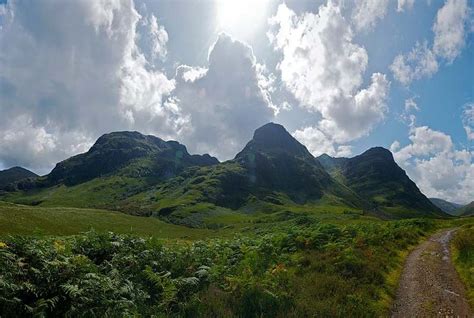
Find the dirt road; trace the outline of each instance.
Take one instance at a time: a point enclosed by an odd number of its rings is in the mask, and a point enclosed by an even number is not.
[[[466,293],[465,288],[460,279],[451,261],[449,247],[449,242],[455,230],[451,229],[436,234],[420,245],[408,256],[401,278],[396,300],[392,309],[392,317],[474,317],[473,313],[465,297]]]

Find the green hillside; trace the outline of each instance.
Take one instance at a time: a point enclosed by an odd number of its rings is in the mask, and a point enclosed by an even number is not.
[[[333,158],[326,155],[316,158],[280,125],[269,123],[256,130],[253,137],[233,160],[221,163],[208,155],[190,155],[184,146],[174,141],[165,141],[153,136],[146,136],[136,132],[119,132],[102,135],[89,151],[58,163],[51,173],[46,176],[17,183],[15,190],[0,194],[2,200],[22,204],[44,207],[68,207],[105,209],[125,212],[132,215],[153,216],[169,222],[195,227],[219,227],[223,223],[215,220],[251,216],[257,214],[297,214],[302,212],[312,214],[325,212],[366,214],[386,218],[395,218],[425,216],[444,216],[443,212],[429,201],[396,163],[388,150],[381,148],[373,148],[355,158]]]
[[[0,189],[1,189],[15,182],[16,182],[29,178],[36,178],[37,176],[36,174],[28,170],[21,167],[14,167],[0,171]]]
[[[457,214],[461,216],[470,216],[474,215],[474,201],[464,206],[457,211]]]
[[[185,239],[190,238],[196,239],[209,237],[215,235],[214,231],[202,229],[191,229],[184,227],[167,223],[155,218],[148,218],[133,216],[118,212],[104,210],[90,209],[66,208],[61,207],[53,208],[34,207],[14,204],[0,201],[0,236],[13,235],[76,235],[90,230],[94,230],[98,232],[107,232],[112,231],[118,233],[172,239],[179,238]],[[225,235],[225,231],[221,231],[219,235]]]
[[[416,185],[396,163],[390,151],[381,147],[376,147],[368,150],[360,155],[350,158],[333,158],[327,155],[323,155],[318,158],[323,166],[330,172],[335,179],[339,180],[371,205],[370,211],[377,215],[388,217],[400,217],[429,216],[442,217],[447,215],[437,207],[425,196],[420,191]]]
[[[458,215],[458,210],[462,207],[464,207],[460,204],[458,204],[441,199],[437,198],[429,198],[430,201],[435,205],[445,212],[451,215]]]

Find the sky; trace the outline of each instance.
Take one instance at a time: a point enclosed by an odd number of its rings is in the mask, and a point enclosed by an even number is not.
[[[208,153],[222,160],[231,159],[250,140],[255,129],[270,121],[280,123],[315,155],[354,156],[373,146],[382,146],[391,150],[396,161],[417,184],[425,195],[462,203],[474,201],[474,4],[467,0],[201,0],[84,0],[70,1],[48,0],[0,0],[0,168],[23,166],[41,174],[48,173],[57,162],[87,150],[100,135],[111,131],[134,130],[183,143],[191,153]]]

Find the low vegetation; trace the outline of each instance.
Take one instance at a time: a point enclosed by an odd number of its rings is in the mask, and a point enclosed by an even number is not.
[[[466,224],[457,231],[452,242],[453,252],[452,256],[457,270],[468,291],[468,297],[472,308],[474,308],[474,224]]]
[[[263,227],[231,238],[218,238],[193,241],[167,240],[93,231],[75,236],[7,236],[0,240],[0,311],[6,316],[184,316],[226,316],[254,317],[269,316],[292,317],[319,316],[346,317],[371,317],[387,314],[395,289],[392,278],[402,265],[402,253],[436,228],[435,221],[418,219],[383,222],[355,222],[343,224],[322,222],[301,216],[267,229]]]

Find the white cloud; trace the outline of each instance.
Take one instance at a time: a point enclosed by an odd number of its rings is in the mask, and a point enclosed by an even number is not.
[[[406,123],[410,128],[414,128],[416,125],[416,115],[412,113],[420,110],[416,101],[415,102],[416,96],[409,98],[405,100],[404,107],[405,105],[404,110],[400,117],[401,117],[402,121]]]
[[[406,10],[405,9],[409,10],[412,9],[414,4],[415,0],[398,0],[397,9],[398,12],[402,12]]]
[[[416,102],[414,97],[412,97],[405,100],[405,111],[408,112],[413,110],[415,111],[419,111],[419,108]]]
[[[474,153],[464,149],[460,150],[455,149],[450,136],[442,132],[433,130],[425,126],[411,128],[409,138],[411,143],[404,147],[400,148],[400,144],[397,140],[392,144],[391,149],[398,164],[406,170],[411,179],[415,181],[425,195],[429,197],[439,197],[453,202],[466,203],[473,200],[474,188]]]
[[[456,57],[460,54],[465,44],[466,27],[468,32],[472,32],[474,29],[467,28],[470,7],[469,9],[466,0],[446,0],[443,6],[439,9],[433,27],[434,37],[432,49],[425,40],[421,45],[418,41],[414,47],[408,54],[398,54],[395,58],[390,68],[395,78],[404,85],[408,86],[412,81],[430,77],[438,71],[439,58],[445,58],[448,63],[452,63]]]
[[[417,43],[415,47],[406,55],[399,54],[395,58],[390,68],[393,73],[395,78],[401,83],[408,86],[413,80],[417,80],[426,77],[430,77],[438,71],[438,63],[435,55],[428,47],[427,42],[422,43],[424,44]]]
[[[31,118],[26,115],[22,115],[9,122],[6,128],[4,127],[0,136],[0,151],[3,164],[7,167],[17,165],[31,167],[39,167],[38,173],[47,173],[48,171],[41,167],[48,167],[50,163],[58,158],[64,158],[71,153],[76,153],[86,151],[90,146],[93,141],[82,135],[72,132],[60,135],[54,127],[35,127]]]
[[[232,158],[245,144],[252,136],[253,130],[272,119],[276,110],[273,105],[270,97],[273,81],[273,76],[269,74],[265,67],[257,62],[251,47],[222,33],[211,47],[208,59],[209,63],[208,68],[198,68],[186,66],[179,66],[176,73],[176,89],[173,93],[182,114],[188,116],[187,130],[179,134],[179,138],[193,151],[210,153],[222,159]]]
[[[325,153],[331,156],[339,157],[343,157],[351,155],[352,151],[351,147],[347,145],[335,145],[332,139],[324,134],[322,131],[315,127],[305,127],[305,128],[297,130],[293,133],[293,136],[309,149],[308,150],[315,156],[318,156]]]
[[[21,164],[42,171],[52,167],[54,163],[82,150],[85,140],[88,145],[103,133],[115,130],[135,129],[164,136],[174,136],[186,123],[186,117],[181,115],[178,108],[170,107],[172,101],[166,102],[168,96],[174,88],[175,82],[167,78],[153,63],[154,59],[162,60],[166,55],[167,33],[152,14],[142,18],[136,11],[132,0],[114,0],[106,1],[84,0],[85,1],[41,2],[9,1],[2,7],[0,37],[1,48],[0,57],[0,135],[9,137],[0,140],[0,160],[4,165]],[[12,133],[11,122],[20,123],[17,133]],[[36,136],[37,142],[24,142],[26,136]],[[139,43],[147,43],[142,48]]]
[[[435,22],[433,26],[433,30],[435,34],[434,41],[433,50],[437,55],[446,59],[451,62],[459,55],[464,45],[465,39],[465,30],[468,13],[468,9],[467,0],[447,0],[442,8],[438,11]]]
[[[278,65],[282,81],[286,87],[307,110],[320,113],[322,117],[322,121],[305,131],[314,133],[317,139],[321,137],[320,132],[333,143],[342,144],[365,135],[379,122],[383,119],[387,109],[385,102],[389,91],[389,83],[384,74],[374,73],[371,77],[371,82],[367,88],[361,88],[368,61],[367,52],[363,47],[353,42],[353,32],[350,25],[343,16],[339,7],[330,1],[325,5],[320,6],[317,14],[307,13],[298,16],[284,4],[280,5],[276,14],[270,21],[272,29],[269,33],[269,38],[275,49],[282,53],[282,59]],[[312,151],[318,153],[317,148]]]
[[[463,128],[464,127],[467,137],[468,140],[474,140],[474,103],[469,103],[464,106],[462,117]]]
[[[180,65],[177,70],[177,77],[187,82],[193,82],[200,78],[201,78],[207,73],[207,69],[202,67],[195,67],[184,65]]]
[[[352,20],[354,25],[357,30],[363,30],[372,29],[376,25],[377,21],[383,19],[386,14],[389,0],[356,0],[352,14]]]
[[[168,50],[167,46],[169,38],[167,31],[164,27],[153,13],[149,12],[147,6],[142,3],[139,12],[142,15],[137,23],[135,32],[136,34],[135,40],[136,46],[140,49],[140,53],[144,56],[148,68],[156,69],[161,66],[166,60]]]
[[[101,134],[116,130],[137,130],[167,139],[176,139],[188,145],[191,151],[209,152],[223,159],[231,158],[250,139],[254,129],[271,120],[278,110],[271,101],[275,77],[262,64],[258,64],[250,46],[222,34],[209,50],[209,65],[205,67],[178,66],[175,79],[168,78],[160,68],[167,54],[168,33],[155,17],[142,6],[139,15],[132,0],[111,0],[105,1],[85,0],[79,1],[32,3],[9,1],[7,6],[2,6],[0,40],[3,44],[0,54],[0,135],[10,136],[0,140],[0,161],[3,165],[22,164],[37,170],[46,171],[57,162],[84,149],[83,144],[89,145]],[[12,133],[11,122],[23,122],[17,134]],[[39,140],[25,144],[22,139],[36,134]]]

